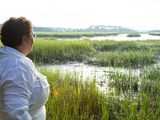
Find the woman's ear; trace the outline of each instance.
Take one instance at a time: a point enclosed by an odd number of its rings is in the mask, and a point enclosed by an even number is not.
[[[33,44],[33,38],[31,38],[28,36],[24,35],[22,38],[22,44],[25,46],[32,46]]]
[[[22,39],[22,45],[25,46],[27,45],[28,41],[27,39],[29,38],[27,36],[23,36]]]
[[[22,38],[23,41],[27,41],[28,38],[25,34]]]

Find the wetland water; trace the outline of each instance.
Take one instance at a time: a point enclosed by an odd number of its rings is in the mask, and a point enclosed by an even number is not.
[[[68,64],[54,65],[46,65],[40,66],[41,69],[41,67],[49,69],[55,71],[53,70],[57,70],[61,73],[66,74],[68,73],[74,76],[74,75],[78,75],[76,76],[81,80],[96,80],[97,85],[103,92],[107,92],[108,90],[108,86],[107,88],[108,82],[108,78],[109,74],[115,73],[118,72],[130,75],[132,74],[138,76],[139,76],[140,72],[140,70],[138,69],[127,69],[121,68],[105,67],[99,67],[95,66],[87,65],[83,63],[66,63]]]
[[[160,36],[155,36],[147,34],[139,34],[142,36],[138,37],[127,37],[127,34],[120,34],[116,35],[112,35],[106,36],[102,36],[88,37],[82,37],[79,39],[83,40],[83,39],[98,40],[111,40],[122,41],[126,41],[141,40],[149,40],[147,39],[154,40],[158,40],[159,39],[160,41]],[[61,38],[57,40],[69,40],[74,39],[75,41],[75,38]]]

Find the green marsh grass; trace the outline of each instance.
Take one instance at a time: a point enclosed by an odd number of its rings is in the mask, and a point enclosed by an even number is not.
[[[146,51],[115,51],[111,52],[113,51],[107,52],[98,52],[100,53],[95,56],[94,62],[91,61],[94,65],[103,66],[121,67],[130,68],[141,68],[147,65],[149,65],[155,63],[156,63],[156,53],[152,51],[148,51],[148,50]]]
[[[73,61],[83,62],[96,65],[103,66],[121,67],[125,67],[140,68],[146,65],[156,63],[156,60],[159,59],[158,55],[159,57],[160,48],[159,50],[160,45],[160,41],[107,41],[109,40],[103,41],[98,41],[80,40],[60,41],[47,39],[39,38],[38,38],[35,43],[33,50],[29,55],[30,58],[34,61],[42,63],[63,63]]]
[[[128,75],[116,72],[117,73],[111,74],[109,76],[109,82],[108,87],[112,89],[114,88],[115,94],[121,95],[119,94],[123,93],[123,95],[125,95],[129,97],[131,94],[137,93],[139,88],[139,84],[140,80],[139,79],[136,75],[132,75],[130,74]]]
[[[122,96],[122,94],[116,94],[112,92],[107,94],[100,92],[96,86],[95,80],[91,80],[90,82],[86,81],[82,81],[80,78],[79,80],[76,73],[73,77],[69,73],[64,75],[58,71],[53,71],[45,69],[41,69],[42,73],[47,76],[49,82],[51,87],[51,93],[48,101],[46,106],[47,110],[47,120],[158,120],[160,117],[159,113],[160,107],[160,97],[159,90],[160,88],[158,79],[160,79],[160,69],[148,69],[148,72],[143,71],[143,74],[138,77],[132,75],[132,76],[119,73],[114,74],[110,79],[113,83],[111,87],[113,88],[120,87],[124,89],[119,92],[127,94]],[[136,94],[133,98],[132,94],[135,89],[135,85],[140,81],[141,82],[138,87],[138,92],[136,89]],[[156,80],[156,84],[152,84],[152,80]],[[148,80],[152,86],[152,87],[149,86],[148,85]],[[156,93],[154,95],[155,89],[157,87]],[[118,82],[120,86],[117,86]],[[112,81],[116,80],[115,82]]]
[[[132,51],[130,50],[134,51],[141,50],[146,50],[147,48],[147,46],[148,44],[145,45],[143,42],[131,41],[117,41],[111,40],[107,40],[105,41],[91,41],[91,44],[92,42],[94,48],[98,51],[102,52],[109,51],[124,51],[128,50]]]
[[[98,88],[97,88],[94,80],[89,82],[90,81],[83,81],[79,79],[75,74],[75,76],[71,76],[70,74],[63,75],[63,74],[57,71],[48,71],[44,69],[41,69],[42,73],[47,76],[51,87],[51,92],[47,105],[47,120],[99,120],[103,117],[107,118],[109,114],[108,113],[107,107],[104,109],[102,109],[102,106],[106,105],[105,99],[106,101],[106,99],[104,95],[98,91]],[[104,112],[107,115],[103,115]]]
[[[126,36],[128,37],[140,37],[142,36],[138,33],[131,33]]]
[[[33,50],[29,55],[30,58],[37,62],[48,63],[64,62],[71,61],[78,61],[80,62],[86,59],[86,57],[89,57],[95,51],[90,42],[86,41],[60,41],[46,40],[42,39],[40,40],[36,40],[36,42],[34,46]]]
[[[159,59],[160,47],[160,41],[156,40],[138,41],[114,41],[110,40],[102,41],[77,40],[61,41],[54,40],[41,38],[37,38],[32,52],[28,55],[32,60],[38,63],[49,63],[53,64],[58,63],[64,63],[72,61],[80,62],[84,62],[90,64],[101,66],[123,67],[127,67],[138,68],[144,67],[144,66],[156,63],[160,58]]]
[[[87,37],[102,36],[117,35],[119,34],[115,32],[37,32],[36,35],[37,33],[37,37],[43,37],[58,38],[76,38]]]

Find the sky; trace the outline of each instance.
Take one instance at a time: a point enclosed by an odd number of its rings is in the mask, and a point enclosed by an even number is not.
[[[49,27],[55,27],[76,28],[86,28],[92,25],[107,25],[105,26],[111,25],[127,27],[128,28],[138,30],[143,30],[160,29],[160,0],[4,0],[0,2],[0,23],[2,23],[11,17],[18,17],[23,16],[32,21],[32,22],[34,26]]]

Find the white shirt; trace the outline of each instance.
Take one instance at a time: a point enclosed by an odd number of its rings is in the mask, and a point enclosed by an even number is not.
[[[41,75],[36,69],[34,65],[30,59],[25,56],[15,49],[10,47],[4,46],[6,47],[0,47],[0,120],[44,120],[46,119],[46,115],[45,104],[48,98],[49,94],[49,85],[47,81],[45,76]]]

